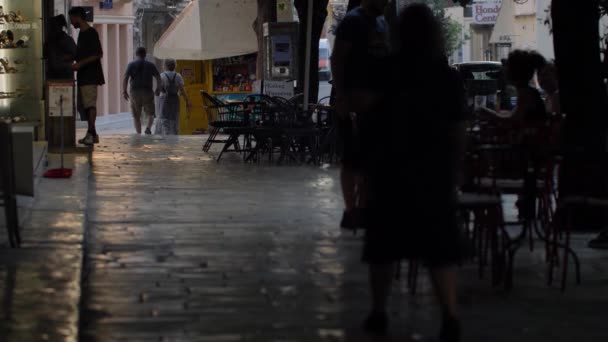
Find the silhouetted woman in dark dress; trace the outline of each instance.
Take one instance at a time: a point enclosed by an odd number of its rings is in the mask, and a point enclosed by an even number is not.
[[[410,258],[423,261],[430,269],[443,312],[443,323],[440,335],[442,342],[460,341],[460,328],[457,311],[456,274],[455,266],[465,253],[457,220],[456,193],[464,142],[464,121],[466,117],[466,103],[463,84],[457,72],[448,65],[442,37],[442,28],[427,5],[409,5],[400,16],[399,33],[400,47],[394,58],[393,93],[386,96],[391,108],[388,120],[379,131],[377,151],[370,182],[371,193],[369,198],[370,218],[365,240],[364,259],[370,266],[370,283],[373,295],[372,312],[364,324],[369,332],[385,333],[388,325],[387,302],[396,264],[400,260]]]
[[[76,53],[76,45],[73,38],[68,35],[64,30],[67,26],[66,18],[62,14],[49,19],[46,47],[45,45],[47,61],[47,78],[58,80],[72,80],[74,77],[74,73],[71,67],[74,61]]]

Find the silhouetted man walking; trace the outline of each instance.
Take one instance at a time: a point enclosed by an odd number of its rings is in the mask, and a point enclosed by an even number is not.
[[[160,74],[155,64],[146,60],[147,52],[145,48],[141,47],[136,50],[137,59],[129,64],[126,70],[123,81],[123,95],[126,100],[130,101],[136,134],[141,134],[142,128],[141,116],[144,109],[147,116],[147,122],[145,134],[150,135],[155,116],[155,104],[154,97],[160,95],[161,87],[161,81]],[[156,91],[153,90],[153,80],[156,79]],[[130,82],[130,93],[127,89]]]

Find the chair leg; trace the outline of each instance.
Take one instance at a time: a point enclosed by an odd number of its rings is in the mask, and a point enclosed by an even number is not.
[[[396,281],[400,281],[401,280],[402,268],[402,261],[400,260],[398,260],[396,264],[395,275],[395,279]]]
[[[233,143],[236,152],[240,152],[242,151],[240,141],[238,134],[234,140],[234,145]]]
[[[418,277],[419,269],[419,265],[417,261],[415,260],[410,260],[409,262],[408,279],[408,285],[411,293],[414,295],[417,293]]]
[[[18,220],[14,213],[15,209],[13,209],[14,204],[13,199],[9,196],[5,196],[5,215],[9,245],[13,248],[16,248],[20,246],[20,239],[18,225]]]
[[[547,285],[550,286],[553,284],[554,274],[556,263],[559,257],[558,254],[558,231],[560,228],[560,224],[564,224],[560,221],[562,220],[561,216],[563,215],[563,208],[556,213],[556,214],[552,224],[550,228],[550,238],[551,240],[550,245],[548,269]]]
[[[568,260],[570,252],[570,242],[573,219],[572,209],[568,209],[566,213],[567,216],[565,230],[565,241],[564,250],[563,271],[561,289],[562,293],[566,290],[567,280],[568,266]]]
[[[485,224],[484,220],[485,213],[480,211],[476,212],[480,215],[476,215],[477,235],[477,250],[478,266],[479,278],[482,279],[484,274],[484,250],[485,228]]]
[[[490,237],[491,249],[491,260],[492,282],[493,286],[497,286],[500,282],[502,267],[501,263],[502,263],[500,250],[499,249],[499,243],[498,239],[499,231],[501,228],[498,222],[497,212],[496,214],[493,209],[492,211],[490,219],[491,224],[490,229],[491,239]]]
[[[506,271],[505,284],[505,289],[510,291],[513,287],[514,267],[514,266],[516,251],[517,250],[511,247],[506,251],[506,252],[508,256],[508,263]]]
[[[203,147],[203,151],[207,153],[210,149],[219,132],[219,129],[215,127],[212,127],[208,138]]]
[[[17,247],[20,247],[22,242],[20,228],[18,214],[18,208],[15,197],[14,199],[13,197],[12,213],[13,211],[13,221],[14,233]]]
[[[535,245],[534,240],[534,232],[533,225],[535,224],[533,219],[534,218],[530,219],[529,223],[527,223],[528,227],[528,234],[529,246],[530,252],[533,252],[534,250]]]
[[[9,219],[8,218],[8,211],[5,207],[6,218],[7,216],[6,223],[8,238],[8,240],[10,247],[14,248],[16,247],[16,243],[13,229]]]
[[[219,163],[224,153],[228,151],[231,145],[232,145],[235,143],[234,138],[235,140],[235,136],[233,135],[231,135],[228,139],[219,155],[217,159],[218,164]],[[237,134],[236,139],[238,139],[238,135]]]

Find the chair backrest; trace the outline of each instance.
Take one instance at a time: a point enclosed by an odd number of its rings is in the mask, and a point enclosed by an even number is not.
[[[201,95],[203,100],[203,105],[208,117],[208,121],[210,125],[211,124],[217,120],[218,115],[218,111],[214,97],[204,91],[201,91]]]
[[[303,106],[304,94],[299,93],[301,94],[296,94],[295,96],[288,100],[289,102],[297,108],[299,108],[302,104]]]
[[[233,121],[242,120],[242,112],[238,111],[235,107],[229,104],[225,103],[219,99],[203,91],[201,91],[204,107],[207,112],[209,124],[213,126],[213,123],[218,122]]]
[[[286,109],[295,109],[295,108],[292,103],[288,100],[284,98],[280,97],[273,97],[272,99],[275,104],[285,108]]]
[[[246,102],[250,102],[251,104],[248,109],[250,114],[250,118],[252,122],[257,123],[255,122],[266,121],[268,120],[263,117],[267,115],[267,108],[272,105],[272,101],[270,97],[264,94],[250,94],[243,100]]]
[[[318,104],[321,105],[329,105],[331,101],[331,96],[327,96],[325,97],[324,97],[320,99],[319,98]]]

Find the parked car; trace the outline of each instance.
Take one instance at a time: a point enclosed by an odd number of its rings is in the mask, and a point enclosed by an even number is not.
[[[328,40],[326,39],[320,39],[319,44],[319,81],[329,81],[331,78],[331,65],[330,60],[331,52]]]
[[[483,61],[481,62],[471,62],[455,64],[454,66],[460,73],[465,83],[469,105],[472,110],[478,107],[487,107],[496,110],[510,110],[514,107],[516,102],[515,91],[506,84],[503,67],[500,62]]]
[[[481,62],[470,62],[454,64],[454,67],[458,70],[465,81],[470,80],[497,80],[500,76],[501,71],[502,73],[502,64],[499,62],[483,61]]]

